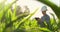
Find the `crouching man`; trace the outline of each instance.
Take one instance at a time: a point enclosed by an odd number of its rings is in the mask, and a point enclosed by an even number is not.
[[[46,25],[43,23],[46,22],[47,26],[50,27],[50,19],[49,15],[46,14],[47,8],[46,6],[43,6],[41,9],[43,15],[40,20],[40,18],[34,18],[38,21],[38,25],[39,23],[41,27],[45,27]]]

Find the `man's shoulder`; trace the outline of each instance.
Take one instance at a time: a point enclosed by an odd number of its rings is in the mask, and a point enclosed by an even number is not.
[[[40,17],[43,18],[47,18],[45,17],[50,18],[50,16],[49,15],[45,15],[45,16]]]
[[[51,18],[49,17],[51,16],[47,15],[48,18]]]

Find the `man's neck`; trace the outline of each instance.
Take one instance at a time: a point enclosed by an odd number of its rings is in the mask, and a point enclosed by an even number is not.
[[[46,14],[42,15],[44,16],[48,15]]]

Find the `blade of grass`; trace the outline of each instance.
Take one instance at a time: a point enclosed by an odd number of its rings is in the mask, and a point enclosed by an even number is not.
[[[18,28],[20,24],[21,24],[25,21],[29,19],[36,13],[39,8],[36,9],[36,10],[25,18],[21,20],[18,24],[17,28]]]

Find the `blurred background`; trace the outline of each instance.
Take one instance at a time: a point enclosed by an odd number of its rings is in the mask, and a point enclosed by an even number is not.
[[[15,4],[21,7],[22,12],[26,11],[25,10],[24,6],[26,6],[30,9],[29,10],[31,14],[36,8],[40,8],[39,9],[35,14],[35,15],[31,17],[33,18],[37,17],[41,18],[42,15],[41,10],[42,6],[47,6],[48,11],[47,12],[48,16],[49,14],[52,19],[52,16],[48,13],[52,13],[56,16],[55,17],[57,20],[58,22],[58,19],[56,15],[52,9],[52,8],[45,4],[36,0],[19,0],[14,4],[13,5],[13,9],[15,5]],[[53,3],[59,7],[60,6],[59,1],[60,0],[48,0]],[[14,1],[12,0],[7,0],[5,4],[9,4],[10,3]],[[4,1],[2,0],[0,0],[0,1]]]
[[[0,0],[0,32],[60,32],[60,0]],[[45,25],[46,27],[42,27],[44,28],[40,27],[40,25],[38,25],[37,20],[36,21],[35,17],[40,18],[43,16],[42,11],[41,13],[41,8],[44,6],[46,6],[48,11],[46,13],[50,16],[50,20],[51,24],[50,22],[51,28],[49,28],[47,27],[48,25],[47,26],[45,22]]]

